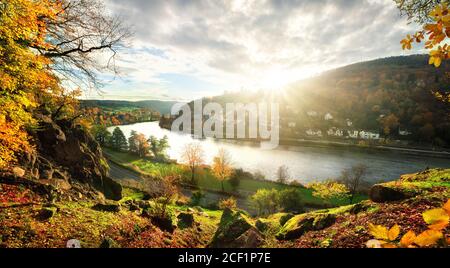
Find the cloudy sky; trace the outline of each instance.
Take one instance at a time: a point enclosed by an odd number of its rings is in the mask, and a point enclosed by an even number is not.
[[[405,55],[399,43],[403,36],[414,31],[416,25],[408,25],[405,19],[401,18],[392,0],[198,0],[166,0],[106,0],[110,12],[120,15],[132,26],[135,33],[131,47],[121,54],[118,63],[121,75],[106,85],[101,96],[89,95],[88,98],[137,100],[144,99],[190,100],[198,97],[217,95],[227,90],[272,89],[318,74],[323,71],[356,62],[394,55]]]

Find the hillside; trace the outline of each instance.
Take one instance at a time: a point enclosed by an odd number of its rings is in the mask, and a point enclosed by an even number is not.
[[[127,111],[131,110],[144,108],[153,110],[158,112],[162,114],[170,114],[172,106],[177,102],[171,101],[147,100],[134,102],[130,101],[106,100],[80,100],[81,107],[91,108],[96,107],[111,111]]]
[[[226,209],[222,211],[209,210],[198,207],[190,207],[180,200],[169,207],[173,217],[171,225],[163,227],[152,219],[151,209],[157,204],[144,193],[130,188],[124,188],[124,198],[118,202],[110,201],[103,203],[82,195],[70,198],[66,189],[35,182],[34,187],[28,187],[26,183],[17,187],[13,182],[1,181],[0,202],[0,247],[12,248],[25,247],[37,247],[56,248],[65,247],[68,240],[77,238],[83,247],[133,247],[144,248],[177,247],[308,247],[355,248],[366,247],[366,242],[373,239],[371,225],[391,227],[398,223],[399,232],[390,244],[396,244],[407,231],[413,231],[417,234],[427,230],[427,225],[422,218],[422,213],[431,209],[441,208],[450,197],[450,170],[429,170],[416,174],[404,175],[398,181],[374,186],[371,191],[371,201],[364,201],[354,205],[296,215],[281,213],[262,218],[253,218],[244,211]],[[445,224],[441,229],[445,236],[434,241],[423,247],[447,247],[450,230]],[[40,189],[53,188],[57,194],[53,202],[49,202],[48,198]],[[444,208],[449,213],[448,203]]]
[[[278,102],[280,106],[281,128],[281,136],[285,138],[301,138],[310,137],[315,138],[315,134],[305,134],[307,130],[321,131],[321,135],[326,137],[329,130],[334,127],[334,132],[329,138],[346,137],[349,131],[369,131],[380,135],[378,139],[403,140],[412,145],[430,145],[444,147],[450,145],[450,111],[448,106],[437,99],[434,92],[449,92],[450,82],[446,74],[450,70],[450,66],[445,63],[439,68],[428,65],[428,56],[424,55],[393,57],[355,64],[331,70],[313,78],[297,82],[280,91],[262,91],[258,92],[246,91],[231,93],[203,100],[205,103],[212,101],[223,103],[231,102],[236,103],[243,103],[267,101]],[[339,134],[335,129],[344,131]]]

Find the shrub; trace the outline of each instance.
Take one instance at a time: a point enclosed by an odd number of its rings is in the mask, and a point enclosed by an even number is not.
[[[281,208],[286,212],[295,212],[302,213],[304,209],[302,199],[300,193],[295,189],[285,189],[287,190],[283,190],[278,193],[278,200],[280,208]]]
[[[205,198],[205,194],[202,191],[198,190],[200,191],[194,191],[192,195],[190,204],[193,206],[197,206],[201,204],[202,200]]]
[[[235,198],[231,197],[230,198],[221,200],[219,203],[219,207],[222,211],[223,210],[227,208],[233,210],[237,209],[237,200]]]

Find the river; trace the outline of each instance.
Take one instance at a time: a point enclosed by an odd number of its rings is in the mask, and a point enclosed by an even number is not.
[[[341,171],[358,164],[365,164],[368,168],[366,180],[372,183],[394,180],[403,174],[416,172],[428,168],[450,168],[450,159],[405,154],[400,152],[380,151],[367,149],[349,148],[297,147],[285,147],[275,150],[262,150],[257,146],[238,144],[240,145],[210,139],[196,140],[189,135],[173,132],[159,127],[158,122],[148,122],[131,125],[119,126],[128,139],[132,129],[147,136],[153,135],[160,138],[167,134],[171,148],[167,151],[169,158],[179,160],[184,146],[189,143],[200,142],[205,152],[205,161],[209,165],[219,148],[224,148],[232,155],[234,167],[239,168],[252,172],[259,172],[265,175],[267,179],[275,179],[277,169],[283,165],[288,167],[291,178],[301,183],[305,183],[339,177]],[[114,126],[108,129],[112,132]]]

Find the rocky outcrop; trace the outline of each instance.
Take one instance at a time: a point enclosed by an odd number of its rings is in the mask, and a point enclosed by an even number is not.
[[[389,202],[398,201],[406,199],[412,196],[410,195],[412,194],[408,194],[403,190],[399,188],[389,187],[388,186],[379,184],[381,185],[375,185],[371,188],[370,193],[369,195],[371,200],[378,203]]]
[[[305,233],[309,231],[316,231],[324,229],[334,224],[336,220],[336,215],[332,214],[303,214],[296,216],[292,218],[284,225],[280,231],[276,236],[277,239],[282,240],[291,240],[299,238]]]
[[[229,209],[225,209],[222,216],[218,229],[209,245],[210,248],[255,248],[259,246],[263,243],[263,237],[256,227],[252,224],[251,220],[244,212],[240,211],[233,211]]]
[[[119,200],[122,198],[122,187],[117,183],[108,177],[108,164],[102,154],[101,148],[91,135],[80,126],[76,125],[69,121],[63,120],[57,122],[53,121],[49,116],[38,116],[40,124],[38,129],[35,134],[35,140],[37,147],[37,152],[26,157],[25,165],[33,178],[53,182],[57,181],[70,183],[77,182],[101,193],[108,199]]]

